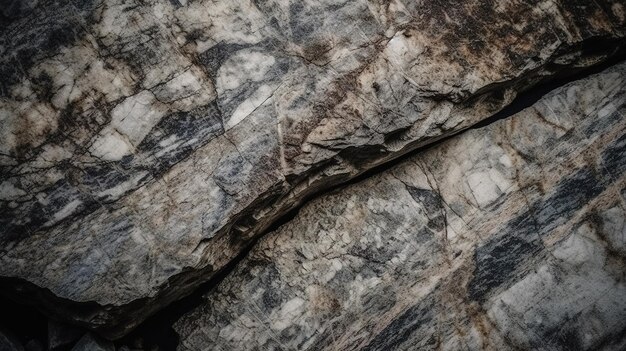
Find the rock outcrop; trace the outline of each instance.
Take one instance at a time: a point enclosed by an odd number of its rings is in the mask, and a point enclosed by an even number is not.
[[[383,173],[312,201],[291,221],[262,239],[240,265],[205,299],[205,303],[181,319],[176,326],[181,336],[180,350],[504,350],[516,349],[567,350],[618,350],[626,346],[626,62],[599,74],[570,84],[547,95],[529,109],[483,128],[473,129],[407,159]]]
[[[496,113],[513,100],[518,93],[554,77],[569,74],[624,52],[625,11],[622,1],[605,0],[487,1],[357,1],[97,0],[63,1],[23,1],[2,9],[0,19],[0,274],[3,284],[39,303],[47,313],[88,327],[110,338],[120,337],[162,306],[182,297],[218,272],[283,214],[310,196],[414,149],[464,129]],[[474,196],[481,206],[504,192],[480,183],[483,173],[476,173],[471,183],[487,192]],[[516,147],[523,148],[535,140],[530,136]]]

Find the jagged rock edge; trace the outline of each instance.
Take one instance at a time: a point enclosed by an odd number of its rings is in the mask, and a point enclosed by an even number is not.
[[[234,228],[239,223],[246,220],[259,202],[266,201],[265,194],[271,193],[271,189],[245,208],[235,220],[217,233],[215,237],[227,235],[239,242],[240,253],[221,269],[215,272],[210,264],[200,268],[188,267],[180,273],[169,278],[162,286],[176,286],[177,290],[163,289],[165,293],[135,300],[127,305],[102,305],[93,301],[79,302],[59,297],[46,288],[40,287],[24,279],[15,277],[0,277],[0,284],[7,289],[0,292],[5,297],[18,302],[39,307],[43,313],[54,319],[60,319],[85,328],[89,325],[79,320],[69,320],[59,317],[68,315],[59,311],[70,309],[80,316],[87,316],[92,322],[97,321],[98,310],[117,315],[124,321],[134,320],[134,313],[128,311],[149,311],[148,315],[153,317],[166,310],[172,305],[194,294],[208,292],[233,270],[252,248],[261,237],[293,218],[299,209],[314,198],[362,180],[390,168],[413,154],[435,146],[469,129],[482,127],[508,117],[519,111],[506,111],[526,94],[538,90],[542,91],[536,100],[555,88],[591,75],[626,59],[626,40],[607,37],[593,37],[563,50],[557,50],[545,64],[523,75],[504,82],[497,82],[484,87],[461,104],[468,104],[495,94],[503,104],[498,112],[487,118],[465,128],[446,132],[438,136],[427,140],[410,142],[399,150],[378,159],[373,159],[370,167],[354,174],[343,174],[338,177],[327,177],[319,186],[306,188],[291,206],[282,206],[265,225],[256,228],[256,234],[240,235]],[[145,320],[128,329],[120,328],[88,328],[104,337],[113,340],[122,338],[140,326]],[[501,95],[508,88],[516,88],[515,96],[512,101],[506,103]],[[560,58],[577,54],[581,55],[568,64],[555,63]],[[167,303],[163,306],[152,306],[146,303],[156,296]],[[292,190],[274,200],[278,204],[297,190],[297,185]],[[613,53],[603,54],[603,49],[614,47]],[[306,181],[315,176],[314,172],[299,181]],[[386,136],[397,135],[403,130],[396,130]],[[552,82],[565,80],[546,89]],[[200,250],[204,247],[200,245],[195,249]],[[189,284],[185,289],[180,287]]]

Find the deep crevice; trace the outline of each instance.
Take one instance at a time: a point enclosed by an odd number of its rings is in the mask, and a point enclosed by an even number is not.
[[[362,173],[354,178],[302,199],[299,204],[273,222],[271,226],[253,240],[233,259],[208,281],[202,284],[189,295],[167,306],[147,319],[126,336],[116,341],[117,346],[142,344],[143,348],[150,349],[156,346],[161,350],[175,350],[180,338],[171,326],[183,315],[202,304],[204,296],[214,290],[223,279],[228,276],[249,253],[260,239],[292,220],[305,205],[315,198],[334,192],[386,171],[405,161],[416,154],[429,150],[464,132],[460,130],[453,134],[413,150]],[[508,105],[499,112],[467,129],[481,128],[507,118],[533,105],[548,93],[571,82],[596,74],[624,60],[626,54],[622,52],[613,58],[588,68],[582,68],[560,73],[521,93]],[[2,296],[0,300],[0,329],[9,330],[23,343],[35,339],[46,345],[47,335],[47,317],[30,305],[18,302]]]
[[[195,308],[201,305],[203,301],[203,296],[209,293],[217,287],[220,282],[228,276],[249,253],[256,245],[259,240],[267,234],[276,230],[284,224],[289,223],[297,214],[304,204],[291,210],[276,221],[261,235],[254,239],[231,261],[209,280],[201,285],[191,294],[184,298],[173,303],[161,310],[138,326],[135,330],[125,337],[116,342],[122,345],[127,345],[139,337],[143,339],[148,350],[154,346],[159,346],[161,350],[175,350],[179,342],[179,337],[172,327],[175,322],[185,314]]]
[[[229,262],[221,271],[208,281],[199,286],[192,294],[170,305],[148,319],[126,338],[132,338],[134,334],[148,335],[152,333],[154,337],[151,341],[162,346],[168,346],[175,350],[179,337],[172,327],[173,323],[194,308],[200,306],[203,300],[203,296],[211,292],[222,280],[228,276],[249,253],[260,239],[289,222],[299,213],[300,209],[314,199],[342,189],[388,170],[403,162],[417,154],[437,146],[465,131],[461,130],[454,134],[420,148],[411,151],[395,159],[373,168],[346,182],[332,186],[325,191],[310,196],[302,200],[300,204],[276,220],[270,227],[257,237],[234,259]],[[573,82],[601,72],[625,60],[624,53],[595,66],[580,69],[574,73],[563,73],[518,95],[512,102],[499,112],[488,118],[466,129],[476,129],[488,126],[500,120],[508,118],[533,105],[543,97],[552,91]]]

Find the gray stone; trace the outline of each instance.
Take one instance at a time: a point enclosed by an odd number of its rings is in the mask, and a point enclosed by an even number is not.
[[[24,349],[19,341],[10,331],[4,329],[0,329],[0,351],[23,351]]]
[[[67,345],[75,343],[78,340],[85,334],[85,331],[73,326],[60,322],[52,320],[48,320],[48,345],[49,349],[54,350]]]
[[[218,272],[279,217],[308,197],[412,150],[458,132],[498,112],[521,92],[557,75],[569,74],[624,52],[624,3],[616,0],[585,2],[567,0],[497,1],[373,1],[88,0],[17,2],[3,10],[0,19],[0,238],[0,276],[15,278],[5,282],[20,291],[31,288],[48,314],[80,323],[109,337],[119,337],[156,310],[185,295]],[[491,192],[478,200],[490,201]]]
[[[83,336],[76,344],[72,349],[72,351],[115,351],[115,347],[112,342],[102,339],[90,333]]]
[[[263,238],[240,264],[195,308],[174,325],[182,340],[178,350],[614,350],[626,348],[626,256],[623,250],[626,240],[626,62],[601,73],[559,88],[520,113],[482,128],[470,130],[407,159],[390,169],[308,203],[292,220]]]

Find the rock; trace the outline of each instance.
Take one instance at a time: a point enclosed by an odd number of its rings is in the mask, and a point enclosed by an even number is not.
[[[86,333],[80,329],[70,325],[52,320],[48,320],[48,346],[50,350],[55,350],[66,345],[74,343],[82,337]]]
[[[140,348],[131,348],[125,345],[124,345],[120,347],[119,346],[118,351],[141,351],[145,349]]]
[[[295,218],[262,239],[240,263],[199,306],[174,324],[181,338],[180,350],[492,350],[529,349],[556,350],[613,350],[626,348],[626,235],[626,62],[605,71],[555,90],[530,107],[509,118],[464,133],[404,160],[395,167],[308,203]]]
[[[137,348],[129,348],[129,347],[125,345],[118,348],[118,351],[142,351],[145,349]]]
[[[24,347],[25,351],[44,351],[45,349],[41,342],[38,341],[33,339],[33,340],[28,341]]]
[[[115,351],[115,347],[112,342],[102,339],[90,333],[84,335],[72,349],[72,351]]]
[[[566,75],[624,53],[625,10],[621,0],[573,1],[567,0],[486,2],[482,0],[465,1],[309,1],[143,0],[82,0],[15,3],[0,18],[0,225],[0,276],[11,277],[2,283],[21,293],[27,290],[49,315],[79,323],[110,338],[121,337],[153,312],[186,295],[218,272],[279,217],[309,197],[409,151],[465,129],[499,111],[523,91],[555,77]]]
[[[11,332],[2,328],[0,331],[0,351],[23,351],[24,349],[19,341],[15,336],[13,336]]]

